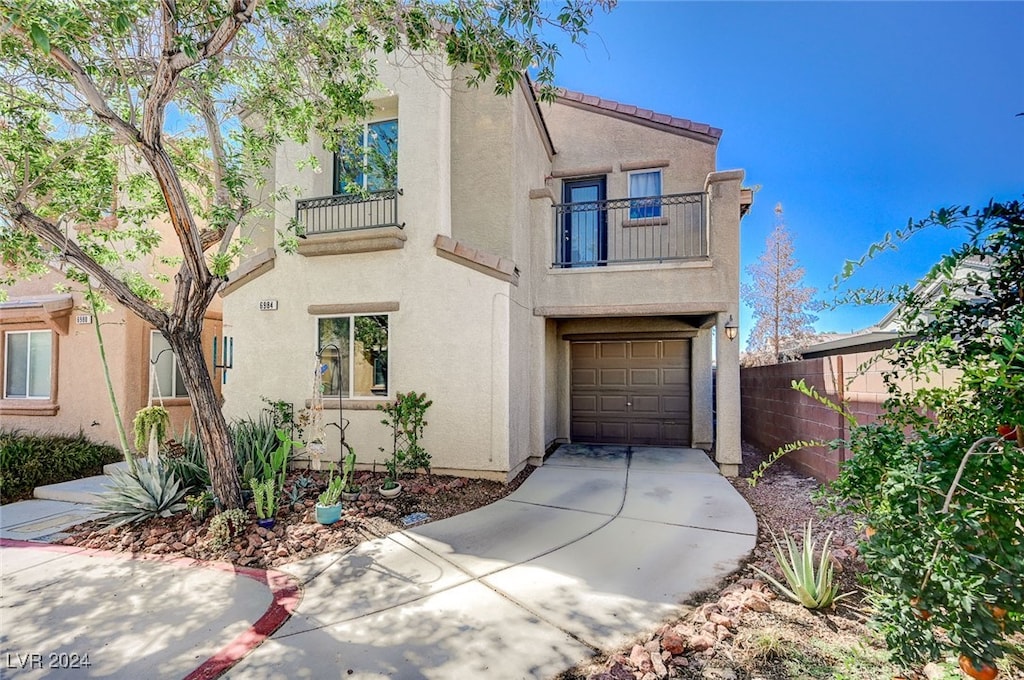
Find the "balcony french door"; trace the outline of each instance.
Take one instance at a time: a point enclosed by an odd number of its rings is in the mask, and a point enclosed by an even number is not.
[[[606,185],[604,177],[567,181],[563,183],[563,202],[572,207],[563,213],[560,238],[561,248],[561,261],[564,266],[593,266],[607,262],[607,216],[604,203],[606,199]]]

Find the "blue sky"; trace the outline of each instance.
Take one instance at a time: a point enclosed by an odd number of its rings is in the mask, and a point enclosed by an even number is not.
[[[1024,107],[1024,3],[882,2],[645,2],[622,0],[616,10],[596,18],[585,52],[566,44],[555,76],[558,85],[724,128],[718,156],[719,169],[744,168],[747,186],[758,186],[753,210],[741,223],[743,266],[756,261],[774,224],[774,206],[781,202],[805,278],[823,297],[846,259],[857,259],[882,235],[947,204],[981,205],[991,199],[1019,198],[1024,191],[1024,117],[1015,117]],[[861,271],[853,282],[864,287],[916,281],[948,249],[962,240],[957,234],[925,233]],[[887,308],[845,308],[821,313],[817,330],[846,332],[876,323]],[[744,340],[753,320],[745,308],[740,320]]]

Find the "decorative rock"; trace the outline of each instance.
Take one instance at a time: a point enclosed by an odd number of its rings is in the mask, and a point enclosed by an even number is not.
[[[751,590],[745,591],[741,597],[741,602],[743,607],[752,611],[765,613],[771,611],[771,606],[768,600],[763,593]]]
[[[642,671],[648,671],[652,669],[651,656],[649,652],[639,645],[634,645],[629,657],[629,662],[635,667]]]
[[[686,649],[686,640],[677,634],[672,629],[664,634],[661,643],[663,649],[673,655],[679,655],[684,653]]]
[[[279,557],[286,557],[289,555],[289,551],[283,545],[276,550],[275,554]]]
[[[716,640],[706,633],[701,633],[690,637],[687,643],[687,647],[697,652],[705,651],[714,647]]]
[[[663,661],[659,655],[651,655],[652,670],[659,679],[667,677],[668,671]]]
[[[620,662],[616,662],[610,666],[607,672],[608,676],[614,680],[634,680],[634,675],[625,665],[627,662],[625,658],[619,657],[623,660]]]
[[[711,612],[708,616],[708,621],[722,627],[729,628],[735,628],[737,624],[734,620],[729,617],[719,613]]]
[[[653,656],[660,655],[661,649],[661,645],[659,641],[655,639],[652,639],[644,645],[644,649]]]
[[[702,676],[705,680],[737,680],[737,675],[732,669],[726,668],[708,667],[704,669]]]
[[[176,542],[171,546],[174,551],[179,552],[185,550],[187,546],[184,543],[180,542]]]

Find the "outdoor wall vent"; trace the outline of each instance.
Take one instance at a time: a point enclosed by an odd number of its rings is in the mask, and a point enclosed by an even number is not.
[[[92,316],[88,314],[81,314],[76,316],[76,324],[81,325],[87,325],[92,323]]]
[[[278,309],[278,300],[274,299],[268,299],[259,301],[259,311],[273,311]]]

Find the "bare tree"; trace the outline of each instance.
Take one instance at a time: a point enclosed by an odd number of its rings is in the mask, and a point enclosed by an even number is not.
[[[815,307],[813,300],[817,289],[802,285],[805,270],[794,259],[792,238],[785,225],[782,203],[775,206],[775,227],[767,239],[765,249],[755,264],[746,267],[752,282],[742,284],[743,301],[753,309],[755,321],[743,360],[744,365],[763,365],[783,362],[798,347],[814,337],[813,323],[818,318],[809,312]]]

